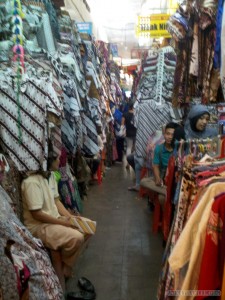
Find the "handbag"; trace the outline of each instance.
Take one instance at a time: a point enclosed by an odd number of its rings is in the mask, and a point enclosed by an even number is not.
[[[119,131],[115,131],[117,137],[123,138],[126,137],[126,126],[124,125],[120,125]]]

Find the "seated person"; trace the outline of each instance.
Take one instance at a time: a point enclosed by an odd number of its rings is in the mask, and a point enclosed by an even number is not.
[[[165,141],[163,144],[157,145],[156,146],[154,151],[153,164],[153,171],[155,183],[158,186],[163,186],[169,159],[173,151],[173,146],[172,141],[173,143],[173,137],[175,129],[178,125],[175,123],[170,122],[172,123],[167,124],[165,128],[164,137]]]
[[[195,138],[200,139],[211,138],[217,135],[218,133],[216,128],[210,128],[208,125],[210,118],[210,114],[206,106],[198,104],[199,105],[193,105],[188,115],[184,125],[184,131],[185,139],[193,139]]]
[[[71,219],[73,217],[65,208],[59,199],[59,196],[56,182],[53,171],[58,170],[59,164],[59,157],[52,155],[48,160],[48,168],[49,172],[34,172],[29,176],[22,183],[23,216],[25,225],[35,237],[41,239],[45,246],[50,249],[52,262],[54,268],[64,291],[65,291],[65,277],[68,277],[72,275],[72,269],[84,243],[84,234],[80,233],[72,224]]]
[[[173,137],[175,129],[180,125],[173,123],[172,122],[167,124],[165,128],[164,135],[165,143],[156,145],[155,150],[154,148],[153,167],[153,172],[154,178],[145,178],[141,180],[141,186],[160,193],[165,194],[165,189],[161,189],[158,187],[163,187],[164,183],[164,179],[165,177],[169,159],[173,152]]]

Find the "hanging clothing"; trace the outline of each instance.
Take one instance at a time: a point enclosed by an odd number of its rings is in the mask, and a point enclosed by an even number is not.
[[[168,124],[171,120],[170,109],[170,105],[171,104],[167,103],[162,106],[158,106],[153,102],[155,101],[149,101],[149,102],[142,104],[138,107],[137,115],[135,117],[137,120],[136,126],[137,128],[136,138],[135,151],[136,156],[139,157],[145,158],[146,157],[146,153],[147,145],[149,138],[155,131],[162,127],[163,124]]]
[[[225,259],[225,242],[224,244],[225,236],[225,230],[224,226],[225,216],[225,193],[216,196],[212,206],[209,218],[206,231],[204,251],[202,257],[201,266],[199,276],[198,286],[198,290],[221,291],[222,283],[222,279],[225,274],[223,274],[224,265]],[[202,296],[198,296],[195,300],[201,300],[206,298]],[[210,276],[208,276],[208,270],[210,270]]]
[[[58,180],[57,179],[58,185],[58,187],[60,198],[65,208],[70,210],[71,212],[76,214],[82,212],[82,203],[81,201],[77,183],[75,178],[73,178],[73,177],[69,168],[70,168],[68,164],[65,165],[60,167],[58,172],[60,176]]]
[[[198,286],[198,281],[201,263],[202,256],[204,249],[204,245],[207,223],[209,219],[211,208],[216,195],[218,195],[224,191],[224,183],[215,183],[210,185],[196,208],[192,214],[190,218],[180,236],[169,258],[170,267],[175,276],[175,289],[190,290],[197,290]],[[187,298],[182,295],[178,297],[179,300]],[[190,299],[194,299],[194,296],[190,298]]]

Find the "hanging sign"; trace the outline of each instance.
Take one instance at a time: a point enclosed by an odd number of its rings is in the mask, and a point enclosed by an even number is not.
[[[112,57],[119,57],[118,51],[118,47],[117,44],[110,43],[109,45],[110,49],[110,53],[112,54]]]
[[[156,15],[146,16],[139,16],[138,19],[138,24],[136,32],[138,37],[143,37],[156,38],[163,37],[167,38],[171,37],[171,36],[167,30],[167,22],[170,16],[171,15],[165,14],[154,14]]]
[[[77,22],[76,24],[78,28],[78,31],[81,33],[85,33],[91,35],[92,35],[92,22]]]

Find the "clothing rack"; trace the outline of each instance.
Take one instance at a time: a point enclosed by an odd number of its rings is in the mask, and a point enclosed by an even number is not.
[[[207,154],[211,156],[212,157],[225,157],[225,144],[224,146],[225,140],[225,136],[219,135],[212,138],[208,138],[204,139],[199,138],[176,141],[175,142],[175,149],[177,149],[180,153],[183,152],[186,154],[191,153],[193,153],[194,156],[198,158],[202,158],[202,154]]]

